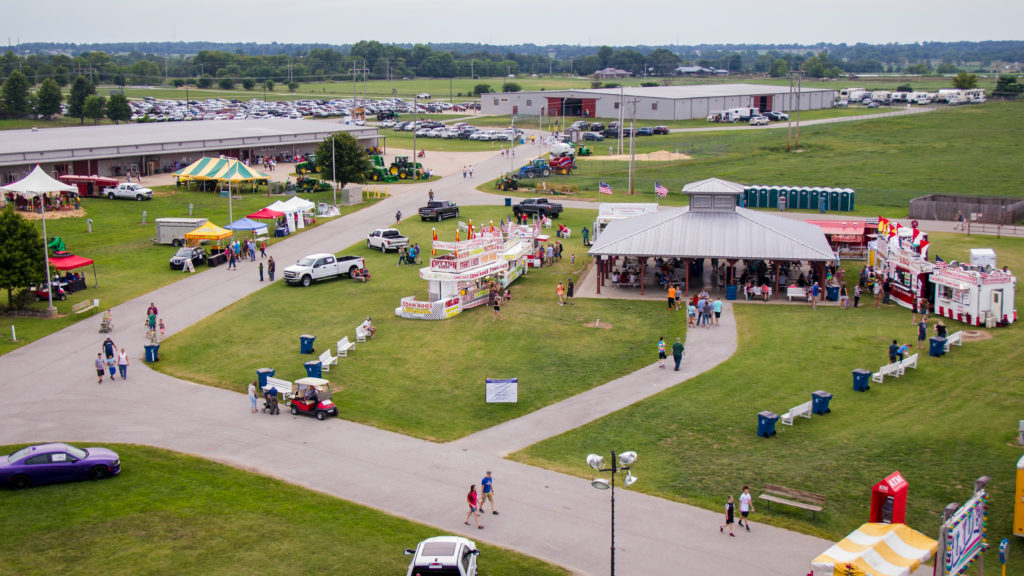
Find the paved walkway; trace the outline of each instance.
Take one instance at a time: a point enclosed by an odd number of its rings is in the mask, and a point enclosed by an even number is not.
[[[133,360],[128,379],[96,385],[91,363],[99,348],[98,319],[86,320],[0,357],[0,369],[6,376],[0,384],[0,430],[6,444],[56,440],[145,444],[198,455],[264,474],[439,528],[440,532],[463,533],[463,496],[469,484],[477,482],[486,468],[494,471],[500,516],[485,518],[486,529],[468,535],[558,564],[578,574],[606,574],[608,558],[608,495],[590,488],[588,480],[503,460],[503,454],[618,409],[711,367],[710,360],[687,361],[681,374],[649,367],[535,413],[450,444],[436,444],[338,419],[322,423],[303,417],[250,415],[246,398],[236,393],[194,384],[151,371],[141,361],[142,332],[137,323],[149,302],[157,302],[171,334],[197,322],[262,287],[248,263],[237,272],[211,268],[114,308],[114,341],[127,347]],[[722,515],[622,489],[618,494],[616,528],[618,566],[632,574],[675,575],[681,566],[700,567],[701,574],[804,574],[810,560],[831,544],[825,540],[762,525],[752,534],[729,538],[713,532]],[[283,264],[312,251],[338,251],[362,239],[366,229],[391,223],[396,208],[411,215],[426,197],[427,184],[394,187],[392,198],[274,245],[270,253]],[[690,334],[687,350],[713,349],[723,361],[736,347],[730,306],[726,308],[725,327]],[[458,176],[430,184],[439,196],[468,204],[501,204],[502,197],[475,192]],[[498,156],[476,164],[476,180],[493,178],[509,161]],[[131,461],[124,463],[126,475],[132,472]]]

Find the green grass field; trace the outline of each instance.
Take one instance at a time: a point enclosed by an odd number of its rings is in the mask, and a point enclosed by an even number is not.
[[[426,538],[441,534],[435,529],[273,479],[190,456],[135,445],[107,445],[120,455],[124,471],[117,477],[100,482],[83,482],[36,487],[21,492],[0,491],[0,528],[5,536],[0,544],[0,574],[26,576],[103,574],[124,575],[155,574],[193,574],[216,575],[255,574],[293,575],[320,574],[342,567],[347,574],[382,575],[403,574],[410,560],[401,552]],[[479,542],[481,574],[514,576],[519,574],[562,575],[566,571],[517,553]],[[0,453],[7,454],[21,446],[1,446]]]
[[[315,358],[298,354],[298,335],[315,334],[318,354],[346,336],[353,342],[355,326],[370,314],[378,328],[375,340],[361,344],[325,376],[344,389],[334,397],[343,418],[432,440],[449,441],[529,412],[635,370],[650,360],[651,333],[661,330],[681,336],[685,322],[664,323],[661,302],[620,302],[578,299],[575,306],[558,307],[555,289],[558,281],[579,280],[584,250],[578,237],[567,242],[563,260],[553,266],[531,271],[512,285],[513,301],[502,308],[505,320],[496,323],[487,307],[467,311],[447,321],[420,321],[398,318],[392,313],[405,295],[427,298],[427,283],[418,277],[418,266],[397,266],[397,254],[382,255],[359,244],[341,253],[363,255],[374,278],[367,285],[341,278],[304,288],[275,283],[162,342],[159,370],[189,380],[242,392],[259,367],[273,367],[279,377],[290,380],[306,375],[302,363]],[[520,378],[520,401],[516,404],[484,404],[481,391],[485,377],[514,377]],[[424,248],[423,258],[428,258],[432,223],[413,218],[401,223],[401,230]],[[477,224],[506,216],[503,208],[464,208],[461,217]],[[592,221],[593,211],[570,210],[559,220],[577,231]],[[439,238],[453,238],[456,221],[448,220],[438,227]],[[583,326],[598,319],[615,327],[611,330],[597,330]],[[263,346],[251,347],[254,316]],[[336,302],[344,305],[310,305],[319,302]],[[575,266],[569,261],[574,251],[578,257]],[[600,361],[609,356],[617,358],[615,363]]]
[[[828,507],[815,518],[801,510],[758,503],[755,520],[837,539],[867,520],[871,485],[898,469],[909,482],[908,524],[934,538],[943,506],[950,501],[964,502],[976,477],[992,476],[988,542],[995,543],[1011,532],[1015,467],[1023,449],[1014,442],[1018,419],[1024,407],[1022,350],[1024,338],[1018,326],[990,331],[993,339],[966,343],[937,359],[922,351],[918,369],[861,393],[852,391],[851,369],[876,369],[887,362],[887,344],[893,339],[913,343],[915,336],[910,310],[894,305],[877,310],[869,306],[850,310],[738,303],[734,307],[738,328],[738,352],[727,362],[692,380],[621,411],[511,456],[516,460],[584,477],[591,473],[584,460],[587,453],[635,449],[641,457],[633,472],[642,479],[632,489],[717,510],[728,494],[738,495],[741,486],[748,483],[754,496],[765,482],[826,494]],[[1024,268],[1024,248],[1020,240],[933,234],[931,252],[947,259],[968,260],[968,248],[983,246],[995,248],[1001,263],[1016,271]],[[769,440],[756,436],[757,413],[768,409],[779,414],[810,399],[812,391],[821,389],[834,393],[830,415],[798,420],[793,427],[777,425],[778,435]],[[846,277],[850,286],[863,262],[850,261]],[[947,319],[951,332],[965,327]]]
[[[599,200],[657,202],[653,189],[655,180],[672,190],[666,204],[685,203],[685,198],[675,194],[685,183],[713,177],[753,184],[854,188],[856,195],[856,214],[874,216],[882,209],[889,216],[905,217],[909,199],[932,193],[1002,196],[1018,194],[1020,144],[1016,135],[1024,126],[1023,103],[994,102],[981,106],[964,107],[902,117],[801,127],[799,153],[786,152],[787,133],[786,129],[674,134],[637,138],[637,154],[663,150],[691,155],[695,159],[669,162],[637,162],[636,195],[628,196],[628,162],[603,160],[611,143],[595,143],[595,157],[579,160],[580,168],[573,176],[548,178],[549,185],[568,186],[578,191],[578,197],[597,200],[597,182],[606,181],[615,189],[614,197]],[[480,186],[482,190],[493,191],[492,184]]]
[[[78,315],[71,314],[71,306],[83,300],[99,299],[102,308],[108,308],[181,279],[183,272],[170,270],[168,261],[177,249],[168,245],[157,245],[151,241],[155,234],[154,219],[162,217],[188,217],[190,204],[196,217],[205,217],[219,225],[228,225],[228,201],[215,193],[177,190],[173,187],[156,187],[153,201],[141,202],[87,198],[81,200],[85,217],[55,219],[47,217],[47,235],[62,237],[69,252],[93,259],[95,263],[95,277],[92,266],[76,270],[86,275],[89,287],[86,291],[71,294],[65,302],[54,301],[60,317],[50,320],[31,317],[7,317],[5,323],[15,326],[18,342],[12,342],[9,327],[5,326],[4,336],[0,340],[0,355],[83,319]],[[232,213],[236,220],[269,204],[279,198],[262,195],[244,194],[232,201]],[[313,201],[330,201],[333,194],[329,191],[303,195]],[[378,200],[371,199],[360,205],[340,208],[343,216]],[[46,301],[33,303],[31,309],[45,310]],[[93,233],[88,232],[86,218],[93,220]],[[90,311],[85,321],[98,321]],[[141,223],[146,212],[146,224]],[[41,228],[40,221],[34,223]]]

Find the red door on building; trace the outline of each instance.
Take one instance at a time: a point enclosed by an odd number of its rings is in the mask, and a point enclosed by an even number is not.
[[[596,99],[590,99],[584,98],[582,101],[583,116],[592,118],[596,117]]]

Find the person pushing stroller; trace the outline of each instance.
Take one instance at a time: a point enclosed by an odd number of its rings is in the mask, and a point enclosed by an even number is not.
[[[269,413],[273,415],[279,415],[278,392],[275,387],[269,387],[263,390],[265,401],[262,411],[264,413]]]

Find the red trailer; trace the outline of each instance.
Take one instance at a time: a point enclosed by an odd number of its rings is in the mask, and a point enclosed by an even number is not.
[[[79,195],[83,197],[103,197],[102,190],[107,187],[116,186],[120,183],[117,179],[108,177],[77,175],[62,175],[58,178],[64,183],[77,186],[79,190]]]

